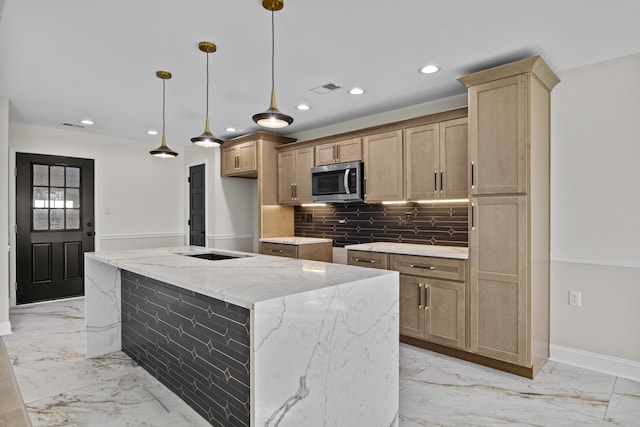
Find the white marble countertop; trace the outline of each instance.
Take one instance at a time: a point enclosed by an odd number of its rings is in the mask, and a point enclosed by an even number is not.
[[[351,245],[344,246],[348,250],[354,250],[378,252],[412,255],[462,259],[468,259],[468,248],[464,247],[443,246],[415,244],[380,242],[375,242],[371,243]]]
[[[247,308],[251,308],[255,303],[272,299],[358,281],[363,279],[397,273],[388,271],[313,261],[199,247],[183,247],[161,248],[106,252],[87,253],[85,257],[167,283]],[[184,253],[196,254],[210,252],[240,256],[240,258],[215,261],[180,255]]]
[[[283,237],[261,238],[259,240],[260,242],[271,243],[285,244],[294,245],[315,244],[320,243],[333,243],[333,239],[319,238],[313,238],[292,236],[290,237]]]

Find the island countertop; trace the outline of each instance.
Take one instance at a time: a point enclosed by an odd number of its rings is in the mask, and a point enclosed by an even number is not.
[[[161,281],[246,308],[252,308],[255,303],[295,294],[334,286],[379,276],[397,273],[351,266],[225,250],[190,246],[88,253],[84,256],[109,265]],[[236,256],[240,258],[213,261],[187,256],[183,254],[202,254],[211,252]]]

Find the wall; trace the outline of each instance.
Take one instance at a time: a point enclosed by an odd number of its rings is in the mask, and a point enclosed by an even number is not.
[[[185,148],[185,176],[188,176],[190,166],[205,163],[206,183],[206,223],[207,247],[254,252],[255,227],[257,227],[257,218],[255,214],[257,207],[257,180],[253,179],[220,177],[220,148],[206,148],[190,145]],[[188,218],[189,203],[188,198],[188,189],[185,178],[185,218]],[[184,233],[189,233],[187,228]]]
[[[185,216],[183,208],[184,192],[184,157],[173,159],[160,159],[150,156],[148,151],[158,145],[138,141],[94,135],[82,132],[23,125],[11,123],[9,127],[10,171],[15,164],[15,152],[22,152],[48,154],[95,159],[96,251],[183,245]],[[15,222],[15,191],[11,190],[9,196],[11,209],[9,225]],[[11,174],[11,189],[15,188],[15,180]]]
[[[0,202],[0,240],[0,336],[11,333],[11,329],[9,319],[9,256],[8,252],[4,252],[5,248],[4,245],[9,243],[9,222],[8,218],[9,212],[8,196],[9,186],[9,164],[8,160],[9,132],[9,104],[8,99],[0,97]],[[2,5],[0,3],[0,13]]]
[[[640,54],[560,72],[561,83],[552,92],[551,209],[551,329],[552,357],[565,360],[598,359],[605,365],[619,357],[640,380],[640,336],[637,329],[640,324],[640,311],[637,306],[640,296],[640,234],[638,227],[640,169],[638,165],[640,150],[637,123],[640,116]],[[568,290],[582,291],[582,307],[568,306]]]

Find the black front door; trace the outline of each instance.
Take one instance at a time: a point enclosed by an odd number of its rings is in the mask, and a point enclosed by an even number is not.
[[[195,246],[206,246],[205,215],[205,164],[199,164],[201,165],[191,166],[189,170],[189,208],[190,206],[189,221],[190,232],[189,244]]]
[[[17,220],[16,253],[16,298],[18,304],[84,295],[84,253],[94,251],[94,160],[33,154],[16,153],[16,216]]]

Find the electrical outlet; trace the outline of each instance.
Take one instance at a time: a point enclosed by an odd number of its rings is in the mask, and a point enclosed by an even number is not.
[[[407,224],[411,224],[412,222],[412,214],[410,213],[405,213],[405,217],[406,221]]]
[[[580,307],[581,305],[581,292],[572,290],[570,291],[569,292],[569,305],[574,306]]]

